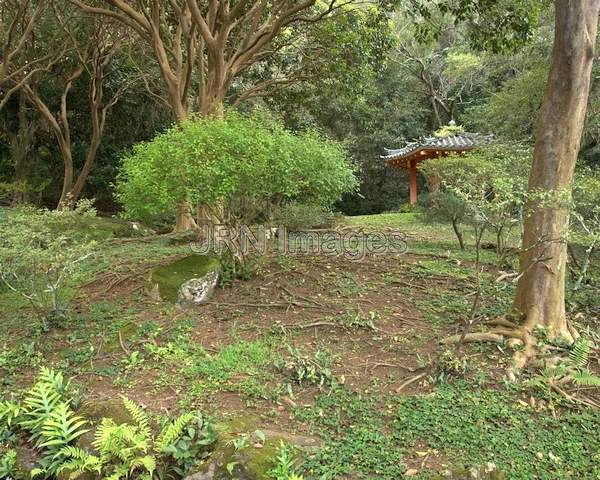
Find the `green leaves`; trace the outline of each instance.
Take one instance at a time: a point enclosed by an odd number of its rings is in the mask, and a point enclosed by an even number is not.
[[[155,442],[155,447],[157,451],[164,452],[167,448],[178,440],[184,431],[185,427],[197,417],[197,415],[191,412],[189,412],[182,415],[165,427]]]
[[[117,182],[117,197],[125,207],[127,216],[152,220],[171,217],[179,203],[184,199],[196,204],[230,206],[229,211],[235,211],[238,216],[247,217],[247,212],[240,212],[239,205],[250,202],[261,204],[264,209],[269,204],[298,200],[327,205],[337,201],[343,193],[353,190],[357,185],[353,167],[348,161],[343,148],[314,131],[294,135],[260,113],[243,115],[231,110],[225,118],[194,119],[174,127],[150,142],[138,145],[132,154],[124,159],[122,170]]]
[[[22,404],[6,401],[0,403],[0,434],[5,429],[14,434],[17,427],[30,435],[30,441],[38,452],[40,460],[31,473],[32,478],[37,477],[75,479],[88,472],[98,475],[102,478],[118,480],[128,478],[151,480],[158,469],[157,478],[173,478],[174,473],[183,478],[200,461],[205,457],[216,437],[210,424],[198,413],[185,413],[165,426],[158,437],[154,437],[149,417],[143,409],[127,398],[123,398],[124,405],[133,419],[133,424],[116,424],[112,418],[103,418],[96,430],[92,444],[98,453],[98,457],[75,445],[77,440],[88,431],[85,427],[88,422],[73,412],[67,393],[69,385],[61,373],[44,368],[40,374],[36,383],[28,392]],[[14,451],[8,450],[0,461],[0,479],[10,475],[15,465]]]

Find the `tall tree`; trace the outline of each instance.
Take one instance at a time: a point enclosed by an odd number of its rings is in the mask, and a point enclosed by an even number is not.
[[[235,80],[254,65],[284,52],[289,42],[274,45],[274,40],[283,32],[300,23],[309,25],[327,18],[339,9],[360,0],[330,0],[323,4],[315,0],[283,0],[276,2],[261,0],[168,0],[101,0],[93,5],[83,0],[69,0],[85,12],[115,19],[134,30],[153,52],[165,86],[167,101],[171,108],[176,122],[183,122],[190,114],[190,97],[196,97],[193,111],[203,116],[218,115],[222,112],[225,100]],[[183,198],[177,210],[176,232],[196,228],[189,202]],[[264,79],[261,85],[248,86],[246,92],[238,92],[238,96],[244,100],[273,86],[273,79]],[[276,80],[276,84],[301,79],[301,72],[296,71],[291,77]]]
[[[41,15],[46,5],[46,0],[41,0],[32,8],[33,3],[29,0],[5,0],[0,7],[0,18],[2,18],[2,23],[7,23],[7,28],[0,33],[1,48],[0,55],[0,85],[18,72],[12,71],[13,62],[16,56],[25,48],[28,41],[33,32],[35,24]]]
[[[110,64],[122,46],[124,37],[115,25],[86,17],[82,18],[73,16],[71,11],[64,12],[55,3],[52,22],[63,32],[62,42],[69,45],[73,55],[64,58],[51,72],[41,71],[21,82],[21,91],[32,107],[36,109],[55,136],[63,162],[64,169],[61,194],[58,204],[59,208],[71,207],[79,198],[98,152],[109,111],[121,97],[129,85],[130,79],[120,79],[120,85],[107,95],[105,90]],[[75,84],[81,81],[87,76],[88,92],[88,120],[91,126],[89,141],[82,168],[77,173],[73,156],[72,121],[69,105],[70,94]],[[51,83],[54,88],[60,84],[58,108],[54,108],[52,96],[45,96],[42,87]],[[46,49],[52,49],[54,44],[50,42],[46,45]]]
[[[280,44],[273,48],[273,41],[285,30],[296,24],[311,24],[327,18],[342,7],[359,2],[355,0],[331,0],[322,4],[314,0],[282,0],[278,2],[269,2],[262,0],[211,0],[207,1],[193,0],[146,1],[100,0],[101,6],[92,5],[82,0],[70,0],[84,11],[116,19],[133,29],[152,49],[161,71],[167,94],[176,121],[184,120],[190,112],[189,97],[194,93],[196,97],[196,105],[194,110],[202,115],[218,114],[234,81],[240,74],[256,64],[281,53],[287,44]],[[263,89],[252,86],[251,91],[243,95],[244,99]]]
[[[573,340],[573,333],[568,325],[565,310],[565,281],[567,250],[566,239],[569,218],[568,209],[557,199],[551,200],[561,192],[570,192],[585,121],[590,86],[600,4],[600,0],[555,0],[555,37],[551,68],[541,109],[535,145],[533,164],[529,181],[529,191],[535,195],[528,206],[529,214],[525,220],[523,246],[520,262],[521,275],[514,301],[514,309],[523,316],[522,331],[526,348],[516,354],[516,366],[521,367],[535,354],[533,330],[538,324],[547,327],[552,338],[563,337],[568,340]],[[539,192],[550,195],[551,201],[539,200]]]
[[[47,5],[47,0],[41,0],[34,2],[27,0],[6,0],[0,3],[0,109],[5,106],[13,94],[18,91],[23,83],[41,68],[47,68],[46,62],[51,61],[55,57],[54,53],[37,57],[27,62],[20,62],[24,52],[32,47],[32,39],[36,25],[42,16]]]

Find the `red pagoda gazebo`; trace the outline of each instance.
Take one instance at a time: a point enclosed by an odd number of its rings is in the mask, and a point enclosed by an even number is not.
[[[407,170],[409,174],[410,184],[410,204],[414,205],[417,201],[417,166],[420,162],[432,158],[439,158],[457,152],[467,152],[483,145],[489,144],[493,139],[493,135],[485,135],[477,133],[460,132],[452,120],[447,128],[449,132],[456,132],[446,135],[438,134],[428,137],[423,137],[413,142],[407,142],[403,148],[399,149],[385,149],[386,154],[380,157],[389,165],[398,168],[402,168]]]

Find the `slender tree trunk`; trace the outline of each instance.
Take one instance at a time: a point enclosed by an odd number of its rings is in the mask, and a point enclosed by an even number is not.
[[[64,165],[63,182],[60,199],[59,199],[57,207],[58,210],[66,210],[72,208],[73,204],[72,195],[74,171],[71,146],[70,141],[66,142],[62,139],[58,139]]]
[[[18,111],[17,115],[18,121],[18,132],[10,137],[10,154],[14,164],[16,188],[13,195],[12,204],[17,205],[28,202],[30,198],[27,182],[28,162],[36,131],[36,124],[28,118],[27,111],[27,103],[24,95],[20,95]]]
[[[543,191],[551,194],[566,191],[570,192],[586,114],[600,6],[600,0],[556,0],[555,37],[551,69],[540,114],[539,126],[535,146],[533,164],[529,181],[529,192]],[[542,204],[534,198],[529,201],[524,226],[523,249],[520,258],[521,275],[513,304],[514,310],[521,315],[525,332],[530,334],[535,325],[542,325],[548,328],[550,337],[564,337],[572,342],[573,338],[568,327],[565,310],[565,279],[567,252],[566,237],[569,219],[567,210],[558,201],[551,204]],[[521,359],[523,364],[527,361],[525,353]]]
[[[462,250],[466,249],[465,248],[464,240],[462,232],[458,223],[458,221],[454,216],[451,221],[453,229],[459,243],[461,251]]]
[[[79,200],[87,179],[94,163],[101,140],[101,135],[96,138],[93,138],[90,146],[88,150],[84,164],[71,191],[71,200],[74,204]]]

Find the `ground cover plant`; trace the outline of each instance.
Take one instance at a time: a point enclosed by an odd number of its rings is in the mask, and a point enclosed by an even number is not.
[[[43,331],[29,315],[26,303],[15,309],[11,292],[3,292],[2,386],[6,400],[31,386],[31,369],[51,365],[78,386],[82,400],[117,398],[120,394],[160,415],[164,408],[181,412],[198,410],[213,423],[243,421],[230,439],[252,438],[256,429],[272,437],[261,478],[279,478],[265,472],[285,471],[308,478],[394,478],[415,471],[418,478],[432,478],[446,471],[489,468],[489,463],[509,477],[525,478],[529,475],[568,475],[592,478],[597,446],[589,441],[598,421],[597,411],[574,398],[597,401],[596,387],[559,382],[567,374],[564,366],[549,364],[546,370],[532,369],[516,384],[506,383],[505,370],[510,361],[501,348],[468,343],[456,347],[439,345],[440,339],[468,331],[471,317],[480,326],[504,313],[509,306],[515,282],[496,267],[494,251],[482,254],[483,273],[474,271],[476,255],[472,237],[463,251],[455,240],[451,225],[441,222],[434,227],[423,213],[401,213],[369,218],[374,226],[404,231],[409,237],[409,252],[392,256],[372,255],[353,263],[337,257],[267,255],[250,278],[235,280],[217,290],[210,303],[187,311],[148,297],[143,288],[149,265],[160,265],[165,258],[182,258],[190,248],[173,237],[110,238],[98,256],[83,261],[79,286],[75,285],[71,311],[66,321]],[[579,328],[590,342],[579,364],[590,380],[597,372],[594,345],[598,340],[590,317],[580,317]],[[261,449],[253,446],[261,441],[247,440],[236,452],[236,469]],[[13,454],[9,435],[3,442],[7,469]],[[296,447],[278,454],[279,442]],[[481,296],[473,314],[473,294],[480,290]],[[569,392],[567,398],[552,387],[552,383]],[[207,451],[202,460],[210,463],[213,454]],[[557,433],[549,438],[542,434],[550,428]],[[587,312],[588,304],[573,307]],[[446,415],[444,409],[457,412],[457,416]],[[29,335],[17,335],[26,326]],[[486,435],[478,433],[488,424]]]

